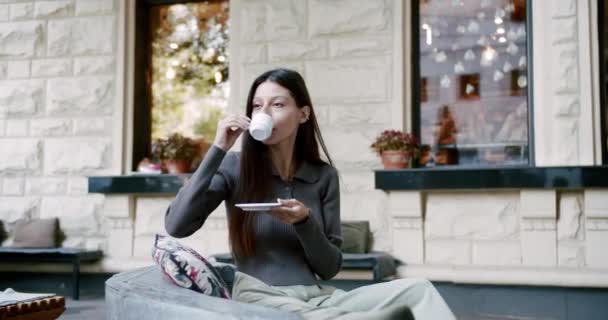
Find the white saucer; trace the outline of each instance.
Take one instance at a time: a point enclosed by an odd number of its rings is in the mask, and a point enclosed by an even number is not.
[[[241,204],[235,204],[236,207],[240,208],[245,211],[267,211],[271,209],[272,208],[281,206],[281,204],[279,203],[243,203]]]

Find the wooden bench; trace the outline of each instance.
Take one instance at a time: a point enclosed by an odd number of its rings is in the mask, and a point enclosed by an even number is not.
[[[57,319],[65,310],[65,297],[57,296],[37,299],[0,306],[0,320],[50,320]]]
[[[49,262],[72,263],[72,296],[74,300],[79,300],[79,286],[80,266],[81,262],[91,262],[99,260],[103,257],[102,251],[98,250],[91,251],[82,249],[72,248],[22,248],[0,247],[0,261],[5,262],[9,261],[20,262]]]

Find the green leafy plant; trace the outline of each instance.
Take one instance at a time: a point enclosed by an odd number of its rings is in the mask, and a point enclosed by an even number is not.
[[[417,139],[413,135],[397,130],[385,130],[377,136],[374,142],[370,146],[377,154],[381,155],[383,151],[390,150],[401,150],[410,152],[413,156],[418,148]]]
[[[199,104],[201,100],[210,97],[215,101],[223,101],[228,99],[229,77],[229,0],[221,1],[203,1],[195,3],[175,4],[161,7],[154,19],[161,20],[151,32],[151,98],[152,138],[157,139],[165,138],[179,127],[182,134],[191,135],[195,129],[191,124],[192,113],[187,109]],[[225,102],[215,102],[221,104]]]
[[[198,144],[193,140],[178,133],[173,133],[166,139],[155,139],[152,143],[152,148],[151,152],[153,157],[158,160],[191,160],[196,156],[198,149]]]

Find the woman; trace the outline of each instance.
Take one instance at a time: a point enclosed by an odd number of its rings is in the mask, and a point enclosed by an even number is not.
[[[246,115],[231,115],[219,122],[215,140],[200,166],[169,207],[165,220],[167,233],[175,237],[187,237],[201,227],[210,213],[224,200],[228,214],[230,243],[238,270],[232,291],[234,300],[263,305],[300,314],[310,319],[406,319],[410,311],[419,319],[454,319],[448,307],[428,281],[413,279],[404,279],[361,288],[348,292],[318,284],[318,278],[329,280],[339,272],[342,263],[338,175],[330,160],[321,136],[309,95],[303,79],[297,72],[284,69],[275,69],[262,74],[253,83],[247,100]],[[273,126],[272,135],[262,142],[254,140],[248,131],[250,119],[258,113],[266,113],[271,117]],[[238,203],[276,202],[277,198],[282,205],[265,212],[245,212],[234,206]],[[241,134],[243,135],[241,153],[227,153]],[[320,145],[329,163],[323,162],[319,150]]]

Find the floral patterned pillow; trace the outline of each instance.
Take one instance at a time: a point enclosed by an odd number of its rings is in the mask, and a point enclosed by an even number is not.
[[[152,252],[154,261],[159,265],[161,269],[175,284],[207,295],[229,299],[231,298],[229,288],[216,269],[204,258],[194,250],[181,244],[177,241],[171,238],[157,234]]]

